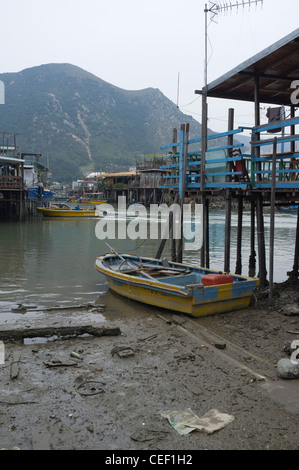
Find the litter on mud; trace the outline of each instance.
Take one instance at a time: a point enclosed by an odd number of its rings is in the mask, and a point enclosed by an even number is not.
[[[179,411],[179,410],[160,412],[161,416],[167,418],[172,427],[181,435],[185,435],[195,430],[203,432],[210,434],[223,428],[234,421],[234,417],[226,413],[222,413],[215,409],[213,409],[206,413],[203,417],[199,418],[190,408],[185,411]]]

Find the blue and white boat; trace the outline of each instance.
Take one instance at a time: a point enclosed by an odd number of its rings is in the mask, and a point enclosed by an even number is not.
[[[27,194],[28,200],[30,200],[37,203],[45,203],[49,202],[53,199],[54,195],[54,192],[50,191],[51,190],[44,189],[40,186],[36,186],[38,187],[28,188],[27,190]]]

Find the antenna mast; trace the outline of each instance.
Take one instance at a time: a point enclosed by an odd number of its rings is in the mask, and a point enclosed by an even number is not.
[[[250,7],[255,5],[257,8],[258,4],[264,5],[263,4],[263,0],[241,0],[237,1],[234,3],[230,2],[226,2],[222,0],[217,0],[217,2],[213,2],[210,0],[210,6],[209,11],[211,12],[212,16],[211,20],[213,21],[214,17],[219,14],[224,13],[222,12],[227,13],[231,11],[235,8],[238,10],[239,8],[243,8],[243,11],[247,5],[250,8]]]
[[[235,3],[223,1],[224,0],[210,1],[210,7],[206,3],[204,13],[205,11],[205,63],[204,82],[204,86],[207,87],[207,47],[208,39],[207,41],[208,36],[207,32],[208,26],[207,18],[209,12],[211,15],[210,19],[212,22],[216,22],[216,18],[219,14],[232,12],[235,8],[237,11],[242,8],[244,12],[246,6],[250,9],[250,7],[255,5],[256,7],[260,4],[263,5],[263,0],[236,0]]]
[[[259,4],[263,5],[263,0],[235,0],[234,3],[221,0],[213,1],[209,0],[209,7],[207,3],[204,10],[205,18],[205,43],[204,76],[204,85],[202,91],[202,161],[202,172],[204,175],[205,167],[205,160],[207,129],[207,123],[208,117],[207,108],[208,86],[208,14],[211,13],[211,21],[217,22],[215,20],[218,14],[230,12],[236,8],[237,10],[242,7],[244,9],[248,6],[249,8],[254,5],[256,6]],[[201,180],[201,186],[203,191],[204,185],[204,177]]]

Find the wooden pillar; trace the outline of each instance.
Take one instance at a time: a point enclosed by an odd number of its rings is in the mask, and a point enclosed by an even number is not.
[[[210,262],[209,243],[209,200],[210,199],[206,198],[205,203],[205,212],[204,210],[205,223],[204,225],[206,233],[205,234],[205,256],[206,254],[205,263],[205,267],[209,269],[210,267]]]
[[[230,251],[231,229],[231,199],[230,190],[226,190],[226,205],[225,226],[225,237],[224,258],[224,271],[228,273],[230,272]]]
[[[184,124],[182,124],[180,130],[180,144],[179,167],[179,203],[182,210],[182,201],[185,184],[183,176],[184,162],[185,137],[185,130],[186,128]],[[182,218],[183,216],[181,212],[180,218],[181,216],[180,225],[180,238],[178,239],[177,248],[177,262],[182,262],[182,250],[183,250],[182,246],[183,242],[182,225]]]
[[[181,263],[183,259],[183,221],[184,213],[183,208],[185,195],[186,185],[186,174],[188,166],[188,155],[189,133],[189,124],[181,126],[181,137],[182,135],[181,144],[180,164],[179,187],[180,206],[181,210],[180,212],[181,222],[181,234],[180,238],[178,242],[177,259],[178,262]]]
[[[231,207],[232,205],[231,190],[227,188],[226,193],[226,206],[225,229],[225,241],[224,264],[224,272],[230,272],[230,256],[231,234]],[[234,109],[229,109],[228,122],[228,131],[233,130],[234,126]],[[227,141],[227,145],[229,146],[233,145],[233,136],[229,134]],[[232,179],[230,175],[226,175],[226,182],[231,182]],[[231,164],[229,161],[227,164],[227,171],[231,171]],[[228,156],[232,155],[228,148]]]
[[[19,166],[18,167],[18,176],[21,176],[21,180],[20,199],[19,219],[19,221],[23,220],[25,216],[25,212],[24,193],[24,165],[23,163]]]
[[[234,129],[234,109],[232,108],[229,109],[228,120],[228,131],[230,131]],[[227,141],[227,145],[232,147],[234,138],[233,135],[229,135]],[[227,162],[226,169],[227,172],[231,172],[232,170],[232,162]],[[227,175],[226,177],[226,181],[229,182],[233,181],[232,180],[232,176],[231,175]],[[228,157],[231,157],[232,153],[232,149],[228,149],[227,154]]]
[[[236,268],[235,273],[239,275],[243,274],[242,273],[242,237],[243,209],[243,197],[239,197],[238,204],[238,216],[237,237],[237,245],[236,264]]]
[[[257,198],[257,205],[256,209],[257,221],[257,225],[258,247],[259,269],[258,275],[260,280],[260,287],[263,288],[266,286],[266,279],[267,275],[266,266],[265,238],[264,233],[264,228],[263,205],[263,197],[260,193]]]
[[[258,246],[259,268],[260,287],[263,288],[266,286],[266,278],[267,274],[266,269],[266,260],[265,243],[264,228],[263,205],[263,197],[260,193],[257,198],[256,212],[257,214],[257,230]],[[260,94],[259,77],[260,76],[256,75],[254,85],[255,109],[255,125],[256,127],[260,125]],[[255,147],[255,155],[257,158],[260,157],[260,147]],[[256,168],[261,171],[261,163],[257,161]],[[257,180],[260,181],[261,179],[261,174],[257,174]],[[260,140],[260,135],[259,132],[256,136],[256,140]]]
[[[179,191],[176,195],[174,202],[176,204],[179,202],[181,210],[180,218],[181,217],[180,223],[181,235],[178,243],[176,257],[176,262],[182,262],[183,244],[183,206],[185,193],[186,181],[186,172],[188,161],[188,152],[189,130],[189,124],[185,125],[182,123],[180,133],[180,146],[179,169]],[[155,258],[158,259],[160,258],[164,249],[166,243],[166,239],[163,233],[156,252]],[[168,221],[169,231],[172,235],[173,239],[174,223],[174,219],[173,212],[170,211]]]
[[[256,75],[255,78],[254,84],[255,114],[255,127],[259,126],[260,124],[260,109],[259,80],[259,76]],[[254,150],[255,157],[260,157],[260,147],[255,147]],[[256,162],[255,166],[258,171],[262,170],[261,169],[261,164],[260,162]],[[263,176],[259,173],[260,174],[255,175],[255,180],[261,181],[262,177]],[[254,135],[254,140],[259,141],[260,139],[260,133],[258,133]]]
[[[291,164],[290,166],[293,171],[295,168],[295,164],[296,160],[295,158],[291,158]],[[295,107],[293,104],[291,107],[291,118],[294,118],[295,116]],[[295,153],[295,141],[293,141],[290,143],[291,147],[291,152],[294,153]],[[291,173],[290,177],[291,181],[294,181],[296,179],[296,175],[295,173]],[[294,136],[295,134],[295,125],[292,125],[291,128],[291,135]]]
[[[273,149],[272,170],[271,193],[271,199],[270,222],[270,236],[269,259],[269,302],[271,305],[273,298],[273,282],[274,260],[274,245],[275,223],[275,202],[276,180],[276,170],[277,148],[277,136],[274,139]]]
[[[260,124],[260,101],[259,88],[260,90],[259,81],[259,76],[257,75],[255,76],[254,85],[254,96],[255,104],[254,102],[255,108],[255,127],[259,126]],[[255,156],[258,157],[260,156],[260,147],[255,147]],[[260,140],[260,133],[256,134],[255,135],[256,140]],[[258,163],[257,166],[260,171],[261,168],[260,163]],[[261,175],[260,174],[256,176],[259,180],[261,179]]]
[[[171,238],[171,258],[174,263],[175,261],[176,263],[177,259],[176,240],[174,236],[174,227],[172,223]],[[173,144],[177,143],[177,128],[174,128],[173,131]],[[177,147],[175,146],[172,151],[174,156],[177,152]],[[171,172],[176,171],[176,169],[175,169]]]
[[[290,272],[288,272],[288,275],[290,279],[298,279],[299,275],[299,210],[298,208],[297,217],[297,226],[296,233],[295,246],[294,261],[293,270]]]
[[[249,276],[251,277],[255,277],[256,273],[256,261],[255,240],[255,200],[251,200],[251,224],[250,243],[250,247],[249,268]]]

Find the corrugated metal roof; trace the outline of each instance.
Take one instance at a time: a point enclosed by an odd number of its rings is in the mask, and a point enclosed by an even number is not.
[[[136,175],[136,171],[127,171],[129,172],[125,172],[103,173],[99,176],[102,178],[117,177],[123,177],[134,176]]]
[[[260,98],[260,102],[263,103],[291,106],[291,95],[294,90],[291,87],[292,82],[299,79],[299,29],[297,29],[290,34],[232,70],[218,79],[208,85],[208,97],[223,98],[244,101],[254,101],[254,87],[255,77],[259,76]],[[195,92],[201,94],[203,90]]]
[[[14,164],[25,163],[25,160],[18,158],[13,157],[9,157],[1,156],[0,154],[0,164]]]

